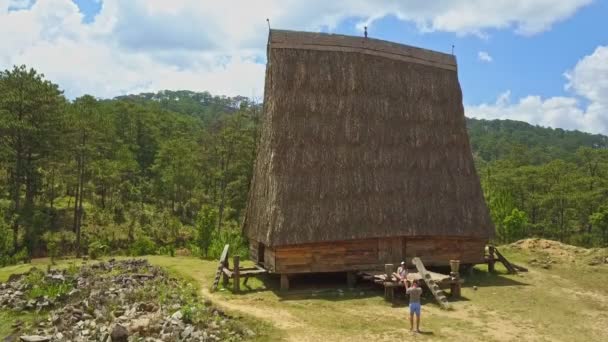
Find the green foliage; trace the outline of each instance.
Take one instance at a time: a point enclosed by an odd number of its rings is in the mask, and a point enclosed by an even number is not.
[[[197,236],[196,240],[202,256],[204,257],[208,257],[209,247],[211,246],[212,242],[213,233],[216,229],[218,222],[218,212],[216,208],[213,208],[207,205],[204,205],[199,212],[197,216],[196,222]]]
[[[9,225],[6,223],[5,218],[2,211],[0,209],[0,267],[2,267],[13,263],[10,254],[12,250],[12,236]]]
[[[608,206],[603,206],[605,207],[600,208],[598,212],[592,214],[589,219],[590,222],[601,237],[602,242],[605,246],[608,245]]]
[[[0,246],[0,263],[13,263],[17,252],[26,247],[28,256],[59,256],[93,247],[97,241],[113,252],[153,253],[152,245],[163,246],[161,253],[174,254],[175,248],[183,248],[196,241],[195,220],[203,204],[216,209],[218,225],[227,220],[241,221],[247,197],[256,144],[259,106],[242,97],[233,98],[185,91],[170,91],[121,97],[111,100],[100,100],[88,94],[69,102],[59,88],[34,70],[16,67],[0,73],[0,209],[2,216]],[[49,232],[74,231],[74,242],[66,241]]]
[[[104,244],[100,241],[96,240],[89,243],[88,250],[88,256],[92,259],[94,260],[101,256],[105,255],[108,249],[108,246]]]
[[[29,271],[29,272],[25,278],[25,282],[29,288],[27,294],[29,298],[36,298],[46,296],[53,299],[63,295],[67,295],[73,288],[73,284],[68,281],[57,282],[53,281],[50,282],[46,280],[44,272],[38,269],[34,268]]]
[[[130,249],[130,254],[135,256],[152,255],[156,253],[157,249],[156,243],[146,236],[141,236],[136,240],[135,240]]]
[[[512,242],[524,238],[526,235],[526,230],[528,223],[528,219],[526,213],[516,208],[514,208],[510,214],[504,218],[501,226],[504,228],[503,236],[502,236],[501,240],[505,242]]]
[[[536,165],[529,165],[513,159],[505,159],[488,162],[478,160],[478,167],[486,199],[497,230],[497,236],[500,242],[508,242],[528,236],[537,236],[589,247],[608,246],[607,233],[603,228],[601,214],[608,205],[608,149],[582,147],[569,157],[570,162],[558,159]]]
[[[215,259],[219,258],[226,244],[230,244],[231,254],[234,255],[238,255],[243,259],[247,258],[249,252],[246,241],[241,233],[241,230],[237,223],[233,221],[229,221],[218,230],[214,231],[211,238],[211,242],[207,256],[208,257]]]
[[[42,235],[42,239],[46,244],[47,251],[50,258],[53,263],[58,256],[64,256],[68,254],[74,250],[75,236],[74,232],[68,231],[63,231],[55,232],[47,231]]]
[[[176,256],[175,255],[175,247],[172,245],[169,245],[165,246],[161,246],[157,251],[159,255],[168,255],[172,257]]]

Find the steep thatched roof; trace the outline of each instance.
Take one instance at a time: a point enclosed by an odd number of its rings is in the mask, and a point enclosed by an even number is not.
[[[272,30],[269,39],[265,91],[263,124],[244,227],[248,237],[271,246],[315,242],[391,236],[452,236],[491,237],[494,230],[474,166],[468,139],[455,58],[451,55],[373,39],[336,35]]]

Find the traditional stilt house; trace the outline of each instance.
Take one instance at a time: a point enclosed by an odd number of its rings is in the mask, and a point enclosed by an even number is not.
[[[271,30],[268,43],[264,104],[261,132],[244,226],[250,245],[251,257],[271,272],[287,275],[299,273],[352,271],[382,268],[385,263],[394,263],[417,256],[428,266],[448,265],[450,259],[459,259],[463,265],[484,262],[484,248],[494,230],[475,169],[468,139],[455,56],[370,38],[316,33]]]

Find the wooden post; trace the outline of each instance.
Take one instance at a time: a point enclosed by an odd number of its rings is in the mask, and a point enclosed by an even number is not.
[[[289,290],[289,278],[288,274],[281,274],[280,277],[280,289],[281,291],[285,291]]]
[[[392,264],[385,264],[385,277],[386,275],[385,281],[385,300],[390,300],[392,301],[394,297],[394,287],[390,284],[388,287],[386,283],[393,283],[392,282],[392,275],[394,271],[394,265]]]
[[[495,247],[493,245],[489,245],[488,248],[488,272],[493,273],[495,273],[495,259],[494,255],[495,255],[494,251]]]
[[[356,274],[354,271],[351,271],[347,272],[347,284],[349,288],[354,288],[356,284]]]
[[[223,272],[222,273],[222,284],[224,288],[227,288],[229,280],[228,276]],[[223,263],[223,267],[225,268],[229,268],[229,262],[227,258],[227,256],[225,260]]]
[[[459,271],[460,265],[460,261],[458,260],[450,260],[451,271],[450,275],[451,277],[451,281],[450,286],[451,296],[454,298],[459,298],[461,295],[461,288]]]
[[[233,290],[235,293],[240,291],[240,284],[239,265],[240,259],[239,255],[235,255],[233,258],[233,269],[234,267],[233,276]]]

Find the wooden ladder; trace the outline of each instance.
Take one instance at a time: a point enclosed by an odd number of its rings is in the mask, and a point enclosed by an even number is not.
[[[230,245],[226,244],[221,255],[216,273],[213,284],[211,290],[211,291],[215,291],[217,288],[219,284],[220,279],[227,261],[228,256],[229,246]]]
[[[446,309],[450,309],[450,306],[446,296],[443,290],[441,290],[426,269],[420,258],[414,257],[412,260],[418,271],[439,304],[441,308]]]
[[[514,264],[510,262],[499,252],[497,248],[494,247],[494,253],[496,254],[497,258],[505,267],[510,274],[516,274],[518,271],[523,272],[528,272],[527,268],[517,265]]]

